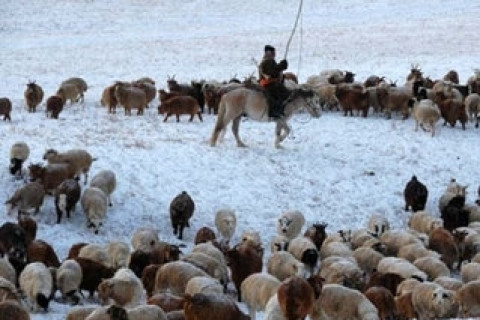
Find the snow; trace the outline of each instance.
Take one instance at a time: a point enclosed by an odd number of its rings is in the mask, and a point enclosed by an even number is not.
[[[184,189],[191,195],[197,206],[189,228],[184,231],[184,242],[190,249],[196,230],[205,225],[214,229],[214,212],[226,206],[237,213],[237,229],[234,242],[245,229],[259,230],[268,255],[270,238],[275,234],[275,218],[287,209],[297,209],[304,213],[308,224],[319,221],[328,222],[327,231],[363,227],[372,213],[381,213],[387,217],[394,228],[405,228],[408,215],[403,209],[403,188],[414,173],[430,189],[426,210],[438,216],[438,199],[451,178],[470,186],[469,202],[474,201],[477,185],[478,130],[468,123],[467,129],[444,127],[437,123],[437,137],[421,131],[415,132],[413,119],[402,121],[398,115],[391,120],[375,115],[366,118],[344,117],[339,113],[326,112],[317,120],[300,114],[290,121],[293,131],[280,150],[273,148],[274,125],[243,120],[239,132],[249,148],[237,148],[230,130],[216,148],[209,147],[208,140],[214,127],[215,115],[204,115],[204,122],[188,122],[185,115],[178,124],[172,118],[165,124],[155,110],[157,102],[140,117],[108,114],[99,102],[103,88],[117,80],[129,81],[145,76],[155,78],[158,88],[165,88],[168,75],[186,83],[193,79],[226,80],[234,76],[243,78],[257,72],[252,59],[259,60],[266,43],[276,46],[278,56],[282,58],[298,7],[298,1],[211,1],[189,0],[185,1],[119,0],[114,2],[89,0],[5,0],[0,13],[0,69],[1,77],[0,96],[9,97],[13,103],[12,122],[0,122],[0,153],[4,158],[0,165],[0,203],[4,202],[23,182],[12,178],[8,172],[9,147],[16,141],[26,141],[32,150],[26,164],[40,162],[46,149],[84,148],[97,158],[91,169],[91,176],[104,168],[116,172],[118,186],[112,197],[114,203],[98,236],[86,228],[85,217],[79,205],[71,219],[57,225],[52,197],[48,197],[36,218],[39,223],[38,237],[52,243],[60,258],[64,259],[71,245],[78,242],[106,243],[112,240],[129,241],[135,228],[147,226],[157,228],[163,240],[179,243],[172,233],[168,212],[169,202]],[[324,0],[304,2],[302,17],[288,55],[290,70],[298,74],[301,82],[324,69],[335,68],[354,71],[360,81],[372,74],[384,75],[402,85],[412,63],[419,63],[424,73],[434,79],[440,78],[453,67],[458,71],[462,83],[473,73],[480,35],[476,30],[480,5],[474,1],[433,0],[423,5],[417,1]],[[89,85],[84,105],[66,106],[58,121],[46,119],[43,104],[36,114],[26,112],[23,94],[27,81],[34,80],[43,87],[46,97],[54,94],[60,82],[71,76],[82,76]],[[63,319],[69,306],[53,302],[48,315],[36,314],[32,319]],[[15,218],[3,214],[0,222],[11,221]]]

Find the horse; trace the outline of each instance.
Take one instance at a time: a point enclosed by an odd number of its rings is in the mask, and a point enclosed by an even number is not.
[[[232,120],[232,130],[238,147],[246,147],[245,143],[239,138],[239,126],[242,115],[246,114],[250,119],[263,122],[272,121],[276,121],[275,137],[275,148],[281,148],[280,144],[289,134],[291,130],[287,122],[292,116],[295,111],[305,107],[312,117],[317,118],[321,116],[321,108],[319,104],[315,102],[317,97],[313,90],[300,88],[292,90],[290,95],[285,102],[284,116],[280,118],[272,120],[268,115],[268,104],[265,96],[262,91],[242,87],[224,94],[220,101],[218,114],[215,126],[210,141],[210,146],[215,146],[220,133],[224,131]]]

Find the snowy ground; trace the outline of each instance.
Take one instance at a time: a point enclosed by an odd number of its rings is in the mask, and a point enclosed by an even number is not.
[[[413,121],[371,116],[367,118],[345,118],[337,113],[326,113],[319,119],[310,119],[302,115],[291,120],[293,134],[280,151],[273,147],[274,125],[243,121],[239,132],[250,148],[237,149],[230,131],[218,147],[212,148],[207,144],[216,118],[205,114],[204,121],[163,123],[155,108],[150,108],[143,117],[108,114],[99,104],[102,89],[115,80],[131,80],[146,76],[155,78],[158,88],[165,88],[167,76],[174,76],[182,83],[193,79],[224,80],[234,76],[241,78],[257,72],[252,58],[260,60],[264,45],[268,43],[277,47],[278,56],[282,56],[293,24],[298,5],[297,1],[162,1],[144,0],[132,1],[6,0],[0,13],[0,36],[3,45],[0,50],[0,96],[10,97],[14,108],[11,123],[0,122],[0,153],[4,159],[0,165],[0,204],[23,183],[13,179],[7,171],[9,147],[16,141],[25,140],[32,150],[27,163],[41,162],[45,149],[85,148],[97,159],[90,173],[105,169],[115,170],[119,186],[113,197],[114,205],[99,236],[94,236],[85,226],[85,218],[79,207],[72,219],[57,226],[52,198],[47,198],[39,216],[39,238],[51,242],[62,260],[73,243],[84,241],[103,243],[115,239],[127,241],[138,226],[155,226],[164,240],[178,243],[172,235],[168,214],[169,202],[184,189],[194,198],[196,209],[190,228],[185,231],[185,242],[189,247],[197,229],[205,225],[213,227],[214,212],[221,207],[233,208],[238,216],[237,236],[245,229],[259,229],[266,248],[275,230],[275,218],[288,208],[303,211],[308,223],[323,221],[328,223],[327,231],[363,227],[371,213],[383,213],[395,228],[404,227],[408,216],[403,210],[403,188],[413,173],[430,188],[427,209],[436,215],[438,199],[451,177],[470,185],[469,201],[473,201],[479,181],[476,162],[479,154],[478,133],[470,123],[465,131],[438,126],[438,135],[432,139],[428,133],[414,131]],[[480,5],[474,1],[465,2],[432,0],[427,5],[412,1],[325,1],[305,1],[302,18],[288,55],[290,70],[299,74],[302,81],[328,67],[353,70],[360,81],[372,74],[381,74],[402,84],[412,63],[419,63],[426,75],[436,80],[453,67],[458,71],[462,83],[471,75],[479,52],[480,35],[476,30]],[[47,97],[53,94],[62,80],[72,76],[82,76],[89,84],[85,105],[69,105],[57,121],[45,118],[43,105],[35,115],[26,112],[22,93],[28,80],[34,80],[43,87]],[[48,315],[34,315],[33,319],[62,319],[69,307],[54,302]],[[3,214],[0,222],[14,219]]]

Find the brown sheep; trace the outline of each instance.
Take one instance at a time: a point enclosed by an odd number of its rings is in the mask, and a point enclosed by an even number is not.
[[[458,72],[454,70],[450,70],[443,78],[444,81],[450,81],[456,84],[459,84],[459,77]]]
[[[0,98],[0,115],[2,115],[4,116],[3,120],[5,121],[8,119],[11,123],[11,119],[10,114],[12,110],[12,106],[11,102],[8,98],[4,97],[2,98]]]
[[[28,83],[24,95],[28,109],[29,112],[34,112],[36,111],[36,107],[42,102],[44,95],[43,89],[33,81]]]
[[[87,290],[92,298],[95,291],[97,291],[99,285],[103,279],[112,278],[115,272],[115,269],[107,267],[100,263],[89,259],[82,258],[76,257],[78,258],[73,259],[78,262],[82,269],[82,281],[80,285],[80,290]]]
[[[46,113],[48,118],[50,114],[50,117],[54,119],[58,119],[58,116],[63,109],[64,103],[65,105],[65,100],[62,96],[56,95],[52,96],[51,96],[47,99],[46,106]]]
[[[441,256],[440,260],[444,262],[451,271],[453,268],[453,264],[459,261],[459,254],[458,249],[453,236],[445,228],[439,227],[431,231],[429,237],[429,249],[439,252]]]
[[[386,106],[385,111],[386,118],[389,119],[391,118],[391,111],[397,111],[403,115],[402,119],[407,119],[409,114],[408,102],[413,96],[413,91],[406,87],[389,87],[388,90],[388,95],[380,99],[382,104]]]
[[[175,92],[183,96],[192,96],[197,101],[202,113],[205,104],[203,92],[202,93],[203,82],[199,82],[191,81],[191,85],[184,84],[180,84],[172,77],[167,80],[167,85],[170,92],[173,93]]]
[[[465,108],[464,103],[453,99],[446,99],[438,103],[439,108],[441,113],[441,115],[444,119],[444,127],[448,122],[453,128],[458,120],[462,125],[462,129],[465,130],[465,125],[468,119]]]
[[[413,306],[412,299],[412,292],[408,292],[406,293],[401,295],[394,298],[395,302],[395,306],[397,313],[397,315],[403,319],[412,319],[417,318],[417,315]]]
[[[174,114],[176,115],[176,121],[179,122],[181,114],[190,114],[190,118],[189,121],[192,122],[195,114],[199,117],[200,121],[203,121],[200,108],[198,102],[193,98],[189,96],[178,96],[174,97],[162,102],[158,108],[158,114],[165,114],[164,120],[162,121],[166,122],[171,115]]]
[[[206,295],[199,293],[192,296],[188,295],[185,296],[184,311],[186,320],[249,320],[250,318],[241,311],[234,300],[224,295]]]
[[[18,218],[18,225],[24,229],[25,233],[25,237],[27,247],[36,237],[37,229],[37,224],[35,220],[27,216],[21,216],[19,217]]]
[[[55,164],[50,164],[43,166],[40,164],[30,164],[29,169],[30,177],[32,181],[38,181],[42,184],[44,188],[46,193],[52,194],[59,185],[65,180],[69,178],[73,178],[69,164],[61,163],[57,163]]]
[[[139,79],[139,80],[132,82],[132,85],[137,88],[141,89],[145,93],[146,97],[146,101],[147,103],[146,107],[148,107],[148,104],[155,99],[156,95],[156,91],[155,84],[145,80]]]
[[[426,203],[428,195],[428,191],[425,185],[418,181],[417,176],[412,176],[411,180],[406,184],[404,191],[405,207],[405,211],[408,211],[410,207],[414,213],[420,210],[424,210]]]
[[[27,250],[27,257],[28,263],[35,262],[41,262],[48,267],[53,267],[57,268],[60,266],[60,262],[56,254],[51,245],[46,242],[38,239],[33,241],[28,245]]]
[[[146,291],[147,297],[148,298],[152,296],[154,288],[155,282],[156,273],[161,266],[161,264],[150,264],[143,269],[141,276],[141,280]]]
[[[325,239],[326,239],[327,235],[325,230],[328,225],[329,224],[323,223],[315,223],[305,231],[304,236],[312,240],[312,241],[315,245],[318,251],[319,250],[320,250]]]
[[[178,92],[168,92],[162,89],[161,88],[158,92],[159,94],[159,98],[160,102],[164,102],[168,100],[173,97],[181,96],[182,95]]]
[[[178,246],[160,242],[161,243],[157,243],[158,247],[149,252],[138,250],[133,251],[130,255],[130,259],[128,267],[140,278],[142,277],[142,273],[145,268],[149,265],[153,264],[157,264],[161,265],[168,262],[175,261],[179,260],[179,256],[181,252]]]
[[[20,320],[30,320],[30,317],[28,311],[22,306],[18,303],[14,301],[10,300],[6,300],[8,301],[4,301],[0,302],[0,320],[13,320],[11,319]]]
[[[374,272],[370,275],[364,290],[367,290],[368,288],[381,286],[387,289],[395,296],[397,291],[397,288],[401,282],[405,280],[404,278],[396,274],[392,273],[385,273],[385,274],[378,272]]]
[[[371,287],[364,292],[364,294],[374,305],[377,308],[379,317],[382,320],[386,320],[395,318],[396,313],[396,309],[394,297],[390,291],[384,287],[379,286]]]
[[[354,86],[346,85],[341,85],[336,88],[335,94],[343,108],[344,112],[344,116],[348,116],[347,115],[349,111],[352,117],[354,109],[362,112],[362,117],[367,117],[368,113],[369,103],[369,93],[363,89],[363,87]]]
[[[183,240],[183,229],[186,227],[190,227],[189,220],[192,216],[195,209],[195,205],[193,200],[186,191],[183,191],[175,197],[171,202],[169,211],[174,235],[178,235],[178,239]]]
[[[77,243],[71,246],[68,253],[67,259],[72,259],[77,258],[81,249],[82,248],[87,245],[89,244],[87,243],[81,242],[83,243]]]
[[[170,293],[157,293],[147,299],[147,304],[156,305],[166,312],[169,312],[179,310],[183,310],[184,299],[182,297],[174,295]]]
[[[322,285],[321,278],[315,278],[321,282],[314,284],[317,287],[314,289],[307,280],[297,276],[292,276],[281,283],[277,290],[278,302],[283,314],[287,320],[305,319],[308,314],[312,312],[313,308],[314,302],[320,295]]]
[[[215,232],[210,228],[205,226],[201,228],[197,231],[194,241],[195,246],[196,245],[200,243],[203,243],[215,240],[216,238]]]
[[[227,265],[231,268],[231,277],[237,291],[238,299],[240,303],[241,300],[241,283],[250,275],[262,271],[262,255],[260,254],[258,249],[251,245],[247,242],[243,242],[226,252]]]
[[[78,102],[81,93],[77,85],[69,83],[62,83],[56,93],[56,95],[62,97],[64,101],[64,105],[69,99],[70,101],[70,105],[74,102]]]
[[[115,95],[115,85],[110,85],[103,90],[102,95],[101,101],[100,101],[102,106],[107,106],[108,108],[108,112],[111,113],[115,114],[116,112],[116,107],[118,103],[117,99]]]

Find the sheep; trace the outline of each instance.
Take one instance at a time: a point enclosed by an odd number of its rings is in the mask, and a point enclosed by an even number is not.
[[[386,101],[381,101],[385,106],[385,114],[388,120],[391,118],[391,111],[400,111],[404,119],[408,118],[409,111],[408,108],[408,102],[413,96],[412,90],[406,87],[389,87],[388,90],[388,94],[385,98]]]
[[[312,88],[317,95],[319,97],[322,108],[327,107],[331,110],[334,108],[338,109],[339,102],[338,99],[335,94],[336,89],[336,85],[327,84],[323,84],[323,85],[312,86]]]
[[[353,255],[353,251],[351,249],[346,243],[342,242],[327,242],[329,243],[324,243],[320,251],[320,257],[322,260],[332,256],[350,257]]]
[[[451,271],[453,268],[453,264],[459,260],[459,254],[457,246],[453,237],[446,229],[440,227],[434,229],[429,236],[429,249],[434,250],[441,255],[441,259],[447,266]]]
[[[27,258],[28,262],[41,262],[48,267],[52,267],[57,268],[61,265],[60,264],[59,260],[56,254],[51,245],[46,242],[42,240],[36,239],[29,244],[27,248]]]
[[[305,219],[303,215],[300,211],[286,211],[280,215],[277,221],[276,227],[278,235],[284,235],[290,240],[298,236],[302,228],[305,223]]]
[[[327,235],[326,239],[324,240],[323,245],[325,245],[331,242],[340,242],[349,245],[352,239],[352,230],[339,230],[335,233]]]
[[[429,127],[434,138],[435,134],[435,125],[440,118],[440,110],[436,104],[430,99],[425,99],[419,100],[413,97],[409,102],[409,107],[413,107],[412,116],[415,121],[415,131],[419,131],[418,130],[419,125],[423,130],[428,131]],[[425,125],[429,125],[426,129]]]
[[[113,320],[111,319],[120,320],[127,320],[126,316],[126,312],[124,310],[124,317],[114,317],[112,318],[110,314],[107,313],[108,309],[107,307],[98,307],[86,317],[85,320]]]
[[[65,319],[68,320],[84,320],[99,307],[95,306],[76,306],[78,307],[73,307],[69,309]]]
[[[397,291],[400,287],[406,280],[402,277],[394,273],[381,273],[374,270],[369,276],[365,285],[364,290],[366,290],[369,288],[379,286],[383,287],[389,290],[393,295],[397,295]],[[415,279],[415,281],[419,283],[419,281]]]
[[[330,257],[322,261],[322,265],[318,274],[325,279],[325,283],[333,283],[345,285],[345,286],[357,289],[361,289],[365,286],[364,272],[360,269],[355,260],[350,258],[336,257]]]
[[[236,216],[234,210],[225,209],[221,209],[216,212],[215,217],[215,225],[219,234],[228,242],[232,237],[235,232],[236,224]]]
[[[211,295],[218,294],[222,295],[224,291],[224,287],[220,284],[218,280],[211,277],[204,277],[200,276],[198,277],[194,277],[189,280],[186,286],[185,290],[185,294],[192,296],[197,293],[208,294],[208,295],[213,294]]]
[[[193,296],[187,295],[185,297],[184,311],[185,313],[185,320],[194,320],[198,319],[207,320],[246,320],[251,319],[241,311],[233,299],[223,295],[205,295],[200,293]]]
[[[373,235],[377,237],[381,236],[385,231],[390,230],[390,225],[387,219],[381,215],[375,214],[369,218],[368,224],[368,228],[372,233]]]
[[[113,300],[115,304],[124,307],[133,307],[139,305],[142,297],[143,287],[141,280],[129,269],[125,268],[121,268],[116,271],[113,277],[102,281],[98,287],[98,294],[100,301],[104,304],[108,303],[109,299]]]
[[[189,220],[192,216],[194,212],[195,208],[195,204],[193,200],[190,196],[186,191],[183,191],[173,199],[170,204],[170,217],[174,235],[178,235],[178,239],[183,240],[183,231],[185,227],[190,227]]]
[[[67,257],[67,259],[73,259],[78,257],[80,251],[84,246],[88,245],[88,243],[80,242],[82,243],[77,243],[72,245],[69,250]]]
[[[291,253],[294,257],[304,263],[304,265],[308,267],[309,271],[313,274],[315,267],[316,267],[319,255],[316,247],[314,243],[308,238],[303,236],[299,236],[291,240],[288,246],[288,250],[287,251]]]
[[[348,288],[335,284],[327,284],[323,286],[321,295],[314,304],[313,310],[310,315],[311,320],[330,319],[368,320],[379,320],[378,311],[376,308],[363,294],[356,290]]]
[[[84,79],[77,77],[73,77],[65,80],[61,83],[60,87],[62,88],[66,85],[74,85],[78,94],[78,100],[81,100],[82,104],[84,101],[84,92],[86,92],[88,88],[86,81]]]
[[[368,92],[369,96],[369,105],[373,107],[374,112],[382,112],[385,110],[386,106],[385,104],[388,98],[388,87],[390,87],[390,85],[386,84],[382,86],[371,87],[367,87],[366,90]]]
[[[124,320],[167,320],[166,315],[164,311],[159,307],[155,305],[140,305],[133,308],[127,310],[127,318]]]
[[[480,317],[480,279],[478,280],[474,280],[463,285],[456,293],[456,298],[458,302],[459,306],[459,316],[466,318]]]
[[[473,204],[466,204],[463,208],[469,212],[469,224],[473,223],[474,222],[480,222],[480,207],[478,203],[477,202]],[[479,202],[480,202],[480,200],[476,200]]]
[[[380,260],[385,256],[374,249],[367,247],[361,247],[354,250],[353,255],[357,263],[361,270],[365,272],[370,273],[377,269],[378,264]]]
[[[362,117],[367,117],[368,113],[369,105],[369,94],[364,88],[360,86],[342,85],[338,85],[335,91],[335,95],[337,98],[344,111],[344,116],[347,116],[348,112],[353,117],[353,109],[358,110],[358,112],[362,112]]]
[[[438,104],[442,118],[444,118],[444,126],[449,123],[451,127],[454,127],[458,119],[462,126],[462,129],[465,130],[465,125],[468,119],[466,112],[465,107],[463,102],[459,101],[450,98],[442,101]]]
[[[325,241],[327,235],[325,230],[328,225],[329,224],[323,223],[314,223],[311,227],[307,228],[307,229],[304,234],[305,237],[310,238],[315,245],[318,251],[319,250],[320,250],[324,241]]]
[[[435,251],[427,249],[423,244],[415,243],[411,244],[409,244],[402,247],[400,249],[397,254],[397,257],[405,259],[413,263],[416,259],[424,257],[440,257],[440,254]]]
[[[119,241],[109,242],[106,249],[108,258],[108,265],[115,269],[123,268],[127,267],[130,254],[130,248],[127,243]]]
[[[462,265],[460,274],[462,282],[464,283],[468,283],[475,280],[480,280],[480,263],[472,262]]]
[[[148,109],[148,105],[155,99],[156,95],[156,93],[155,82],[151,83],[151,79],[143,78],[132,82],[132,86],[138,88],[139,88],[144,91],[146,98],[146,106]]]
[[[412,303],[412,292],[408,292],[408,293],[394,297],[397,316],[401,319],[412,319],[417,318],[417,316]]]
[[[108,204],[108,200],[107,196],[101,189],[94,187],[90,187],[85,190],[80,201],[83,209],[87,218],[87,227],[89,228],[93,227],[95,234],[98,234],[99,228],[103,223],[104,217],[105,219]]]
[[[242,242],[226,252],[225,257],[226,255],[227,264],[231,270],[231,278],[237,291],[239,303],[241,301],[241,283],[250,275],[254,273],[261,272],[263,264],[262,263],[262,253],[259,252],[258,248],[248,242]]]
[[[228,269],[226,264],[221,261],[217,260],[209,255],[201,252],[192,252],[180,258],[182,259],[180,260],[190,263],[204,271],[212,277],[219,280],[222,285],[227,286],[229,280],[228,273]]]
[[[80,185],[76,179],[67,179],[61,183],[57,187],[54,192],[56,213],[57,213],[57,223],[58,225],[61,221],[64,212],[69,219],[70,217],[70,213],[75,207],[80,198],[81,194],[81,189]]]
[[[39,85],[34,82],[36,81],[31,82],[27,83],[27,87],[25,91],[24,92],[24,96],[26,103],[29,112],[34,112],[36,111],[36,107],[42,102],[44,94],[43,89]]]
[[[2,300],[2,301],[9,300],[20,303],[21,301],[21,295],[17,288],[15,284],[17,279],[13,279],[16,281],[12,282],[8,280],[2,276],[0,276],[0,296]]]
[[[411,179],[406,185],[404,191],[405,207],[405,211],[408,211],[409,207],[414,212],[421,210],[424,210],[428,195],[428,191],[425,185],[419,181],[414,174]]]
[[[19,284],[21,289],[27,298],[27,302],[33,311],[38,311],[39,307],[40,307],[47,311],[48,309],[53,282],[52,275],[46,266],[40,262],[35,262],[27,265],[20,275],[19,280]]]
[[[372,231],[366,228],[359,228],[361,229],[357,229],[352,232],[352,238],[350,242],[351,246],[351,248],[355,250],[356,249],[361,247],[368,242],[372,241],[373,240],[378,240],[378,237],[375,236]]]
[[[116,107],[118,103],[118,102],[115,96],[115,84],[113,85],[107,86],[102,92],[102,96],[100,102],[102,106],[107,106],[108,108],[108,113],[111,113],[115,114],[116,112]]]
[[[202,243],[204,243],[215,240],[216,238],[215,232],[210,228],[205,226],[203,227],[201,227],[197,232],[195,236],[194,243],[196,245]]]
[[[57,95],[53,95],[48,98],[46,102],[46,110],[45,110],[47,118],[50,116],[50,118],[54,119],[58,119],[59,114],[61,113],[65,104],[65,99],[63,95],[61,96]]]
[[[82,274],[82,269],[80,265],[77,261],[70,259],[62,262],[56,273],[56,285],[62,294],[62,298],[71,298],[74,304],[78,304],[80,299],[76,294],[79,290],[83,275]]]
[[[303,276],[305,272],[305,268],[304,264],[296,259],[293,255],[286,251],[280,251],[272,253],[267,262],[267,272],[275,277],[281,281],[282,281],[289,277],[294,275]]]
[[[480,117],[480,95],[477,93],[470,93],[465,99],[465,103],[464,101],[467,115],[468,113],[468,117],[471,122],[476,121],[475,125],[475,129],[479,127]]]
[[[107,267],[100,263],[89,259],[77,257],[74,260],[79,263],[82,269],[82,281],[80,285],[80,290],[87,290],[92,297],[94,293],[103,279],[111,278],[114,274],[115,270],[112,268]]]
[[[418,243],[422,244],[421,240],[417,237],[410,233],[406,231],[402,230],[390,230],[381,235],[380,239],[381,243],[385,244],[387,246],[388,254],[392,255],[396,255],[400,248],[406,245],[414,243]]]
[[[454,70],[450,70],[444,75],[443,79],[444,81],[448,81],[452,82],[456,84],[459,84],[459,79],[458,72]]]
[[[75,84],[67,83],[62,83],[58,89],[56,93],[56,95],[63,97],[65,102],[70,99],[70,105],[74,102],[78,102],[81,93],[79,89]]]
[[[393,257],[386,257],[379,261],[378,268],[378,272],[385,273],[392,273],[397,274],[404,278],[418,277],[423,280],[427,280],[427,274],[422,271],[405,259]]]
[[[208,277],[209,275],[205,272],[199,268],[187,262],[181,261],[175,261],[164,264],[157,272],[155,280],[154,293],[164,292],[168,290],[172,293],[178,295],[183,295],[187,284],[190,279],[196,276],[203,276]]]
[[[17,275],[16,271],[12,265],[9,261],[7,256],[2,256],[4,257],[0,257],[0,277],[1,277],[13,284],[16,284],[17,280]]]
[[[44,200],[45,193],[44,188],[40,183],[36,182],[31,182],[16,190],[15,192],[5,203],[7,207],[7,214],[11,214],[14,209],[18,208],[18,215],[25,214],[28,212],[26,210],[35,209],[35,214],[39,212]]]
[[[21,216],[19,217],[18,218],[18,225],[24,230],[25,234],[25,242],[27,246],[36,238],[37,230],[37,225],[36,221],[32,218],[28,216]]]
[[[458,291],[463,285],[463,283],[461,280],[447,276],[440,276],[436,278],[433,282],[440,285],[444,288],[448,290],[454,291]]]
[[[377,309],[379,318],[382,320],[394,319],[396,315],[396,308],[395,304],[394,297],[391,292],[387,289],[381,286],[375,286],[367,289],[364,294]]]
[[[58,186],[66,179],[72,178],[72,174],[70,173],[70,169],[68,164],[60,163],[50,164],[43,166],[40,164],[31,164],[29,167],[29,173],[32,181],[39,181],[43,186],[43,187],[48,194],[53,194]]]
[[[223,253],[215,246],[210,242],[205,242],[207,243],[203,243],[195,245],[192,249],[192,253],[199,252],[206,254],[218,261],[218,262],[222,264],[226,264],[226,259]]]
[[[13,175],[17,175],[22,176],[22,166],[25,161],[28,157],[30,153],[30,151],[28,145],[24,142],[16,142],[11,146],[10,151],[10,164],[9,169],[11,174]]]
[[[138,228],[133,234],[131,241],[132,246],[134,250],[140,250],[146,252],[151,252],[158,245],[159,241],[158,233],[156,230],[149,228]]]
[[[86,150],[80,149],[72,149],[65,152],[61,153],[54,149],[49,149],[44,153],[43,159],[48,161],[49,164],[58,163],[65,163],[70,164],[71,174],[75,176],[79,176],[82,172],[84,175],[84,185],[86,185],[88,180],[88,174],[93,161],[97,159],[92,157]]]
[[[107,196],[109,206],[112,206],[111,195],[116,188],[116,177],[114,172],[110,170],[102,170],[97,173],[91,180],[90,185],[92,187],[96,187],[102,190]]]
[[[443,220],[440,218],[436,218],[432,216],[428,213],[424,211],[417,211],[411,215],[408,221],[408,227],[418,232],[423,233],[429,234],[432,230],[438,227],[443,227]]]
[[[434,283],[425,282],[416,286],[412,293],[412,303],[419,320],[423,320],[441,318],[448,318],[456,316],[457,308],[455,304],[453,292],[445,289],[439,285]]]
[[[201,115],[201,110],[197,100],[192,97],[188,96],[175,96],[165,101],[162,101],[158,108],[158,114],[165,114],[164,120],[162,121],[166,122],[171,115],[174,114],[176,115],[176,121],[179,122],[181,114],[189,114],[190,116],[189,122],[192,122],[195,115],[198,115],[199,120],[203,122],[203,119]]]
[[[156,305],[158,306],[167,313],[172,311],[183,310],[183,305],[184,301],[183,297],[178,296],[170,294],[171,293],[159,293],[154,295],[147,300],[147,304],[152,305]]]
[[[241,235],[241,242],[249,242],[254,244],[258,246],[261,246],[262,244],[260,233],[256,230],[244,230]]]
[[[199,82],[191,81],[191,85],[179,84],[175,79],[171,78],[167,80],[167,85],[171,93],[176,93],[180,96],[190,96],[196,99],[200,108],[200,111],[203,112],[204,105],[205,103],[204,96],[202,92],[203,82]]]
[[[18,320],[30,320],[30,316],[29,314],[21,304],[15,301],[9,300],[5,300],[7,301],[1,301],[0,304],[0,320],[9,320],[13,319]]]
[[[147,264],[143,269],[141,273],[141,280],[146,292],[147,296],[147,298],[150,298],[153,294],[154,287],[156,274],[158,270],[162,265],[160,264]],[[131,268],[130,269],[138,276],[136,271]]]
[[[416,259],[413,263],[413,265],[424,272],[428,275],[428,279],[432,281],[441,276],[450,276],[450,271],[446,265],[439,258],[435,257],[423,257]]]
[[[103,264],[104,266],[111,267],[110,262],[111,261],[106,248],[100,245],[96,244],[86,244],[88,245],[84,246],[79,250],[78,257],[81,258],[89,259],[96,262]]]
[[[412,293],[416,286],[417,286],[421,283],[423,283],[423,280],[415,277],[413,278],[405,279],[398,284],[396,291],[396,295],[399,296],[403,295],[407,293]]]
[[[313,309],[314,300],[317,299],[321,292],[315,292],[309,282],[301,277],[293,276],[283,281],[278,288],[277,293],[277,297],[280,309],[287,320],[305,319],[305,318]],[[319,289],[321,291],[321,283]]]
[[[276,277],[271,275],[267,273],[254,273],[247,277],[241,284],[242,300],[247,306],[251,320],[256,320],[256,311],[264,310],[269,300],[276,292],[281,283]]]
[[[145,93],[142,89],[121,83],[115,83],[115,89],[114,94],[117,101],[119,105],[123,106],[125,109],[125,115],[131,115],[131,109],[138,109],[137,115],[143,115],[144,108],[146,108],[147,104],[147,98]]]
[[[4,98],[0,98],[0,115],[2,115],[4,116],[3,120],[5,121],[8,119],[11,123],[11,119],[10,114],[12,110],[12,105],[10,99],[3,97]]]
[[[453,232],[454,229],[461,227],[467,227],[469,223],[469,218],[470,212],[464,208],[465,200],[465,196],[460,195],[452,198],[448,204],[442,209],[441,213],[441,217],[444,222],[444,226],[448,231]]]

